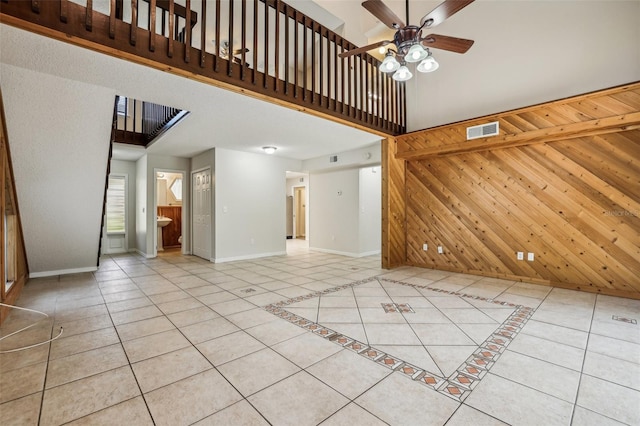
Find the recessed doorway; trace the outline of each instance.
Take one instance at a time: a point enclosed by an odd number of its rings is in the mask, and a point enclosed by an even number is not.
[[[294,220],[295,238],[300,239],[306,239],[306,189],[303,185],[303,187],[294,187]]]

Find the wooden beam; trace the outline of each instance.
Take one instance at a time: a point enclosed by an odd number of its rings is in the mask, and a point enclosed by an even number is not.
[[[436,156],[457,155],[467,153],[484,151],[553,142],[561,140],[578,138],[640,129],[640,112],[621,115],[541,129],[514,134],[479,139],[441,146],[398,152],[398,157],[407,160],[416,160]]]

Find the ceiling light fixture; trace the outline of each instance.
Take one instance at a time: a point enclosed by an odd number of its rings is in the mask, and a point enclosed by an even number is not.
[[[406,65],[406,63],[418,63],[416,70],[422,73],[432,72],[438,69],[439,65],[432,55],[428,48],[424,48],[418,41],[413,40],[410,44],[403,45],[398,53],[392,49],[388,49],[385,58],[379,66],[380,71],[386,73],[394,73],[392,78],[397,81],[406,81],[412,78],[413,75]]]
[[[273,154],[276,152],[277,148],[278,147],[272,146],[265,146],[261,149],[267,154]]]

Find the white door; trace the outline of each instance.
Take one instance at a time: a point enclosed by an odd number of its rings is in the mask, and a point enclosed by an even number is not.
[[[193,189],[193,239],[193,254],[207,260],[211,260],[211,216],[212,196],[211,173],[210,168],[203,171],[192,173]]]

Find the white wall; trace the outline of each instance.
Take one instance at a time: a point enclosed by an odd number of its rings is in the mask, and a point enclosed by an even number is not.
[[[309,187],[310,201],[310,227],[309,244],[310,248],[341,254],[356,256],[359,252],[359,227],[358,223],[359,215],[359,169],[349,169],[326,173],[311,174]]]
[[[381,230],[382,218],[381,167],[374,167],[360,168],[359,173],[359,253],[364,254],[373,254],[381,252]]]
[[[309,245],[311,249],[357,257],[379,253],[381,249],[381,173],[379,165],[374,167],[356,168],[319,173],[315,173],[310,176],[309,192],[310,196],[310,226]]]
[[[20,210],[29,269],[31,276],[55,275],[61,273],[95,270],[97,262],[105,179],[115,92],[110,89],[11,66],[4,63],[0,65],[0,72],[9,140],[15,176],[17,197]]]
[[[216,262],[253,258],[286,253],[286,235],[285,184],[287,170],[300,170],[300,161],[270,156],[222,149],[216,149],[215,158],[215,244]]]
[[[147,202],[148,180],[147,169],[148,161],[148,157],[146,154],[136,161],[136,211],[135,215],[136,221],[136,251],[143,255],[152,257],[154,252],[148,252],[147,243],[147,230],[152,228],[153,224],[147,225]]]
[[[130,252],[136,248],[136,178],[137,174],[136,167],[136,163],[131,161],[115,160],[111,160],[111,173],[123,174],[127,176],[127,194],[126,207],[127,215],[126,219],[127,223],[127,247]]]
[[[210,240],[212,245],[211,250],[211,258],[215,260],[215,225],[216,221],[215,214],[215,194],[216,190],[215,167],[215,149],[210,149],[201,154],[191,158],[191,172],[202,170],[210,167],[212,177],[211,218],[212,223],[210,224],[211,234]],[[190,174],[188,178],[190,185],[190,189],[192,180]]]
[[[302,169],[307,172],[316,172],[350,168],[363,167],[377,165],[381,164],[381,143],[377,142],[366,147],[353,150],[338,152],[332,155],[337,155],[338,161],[332,164],[329,160],[330,155],[312,158],[302,162]]]

